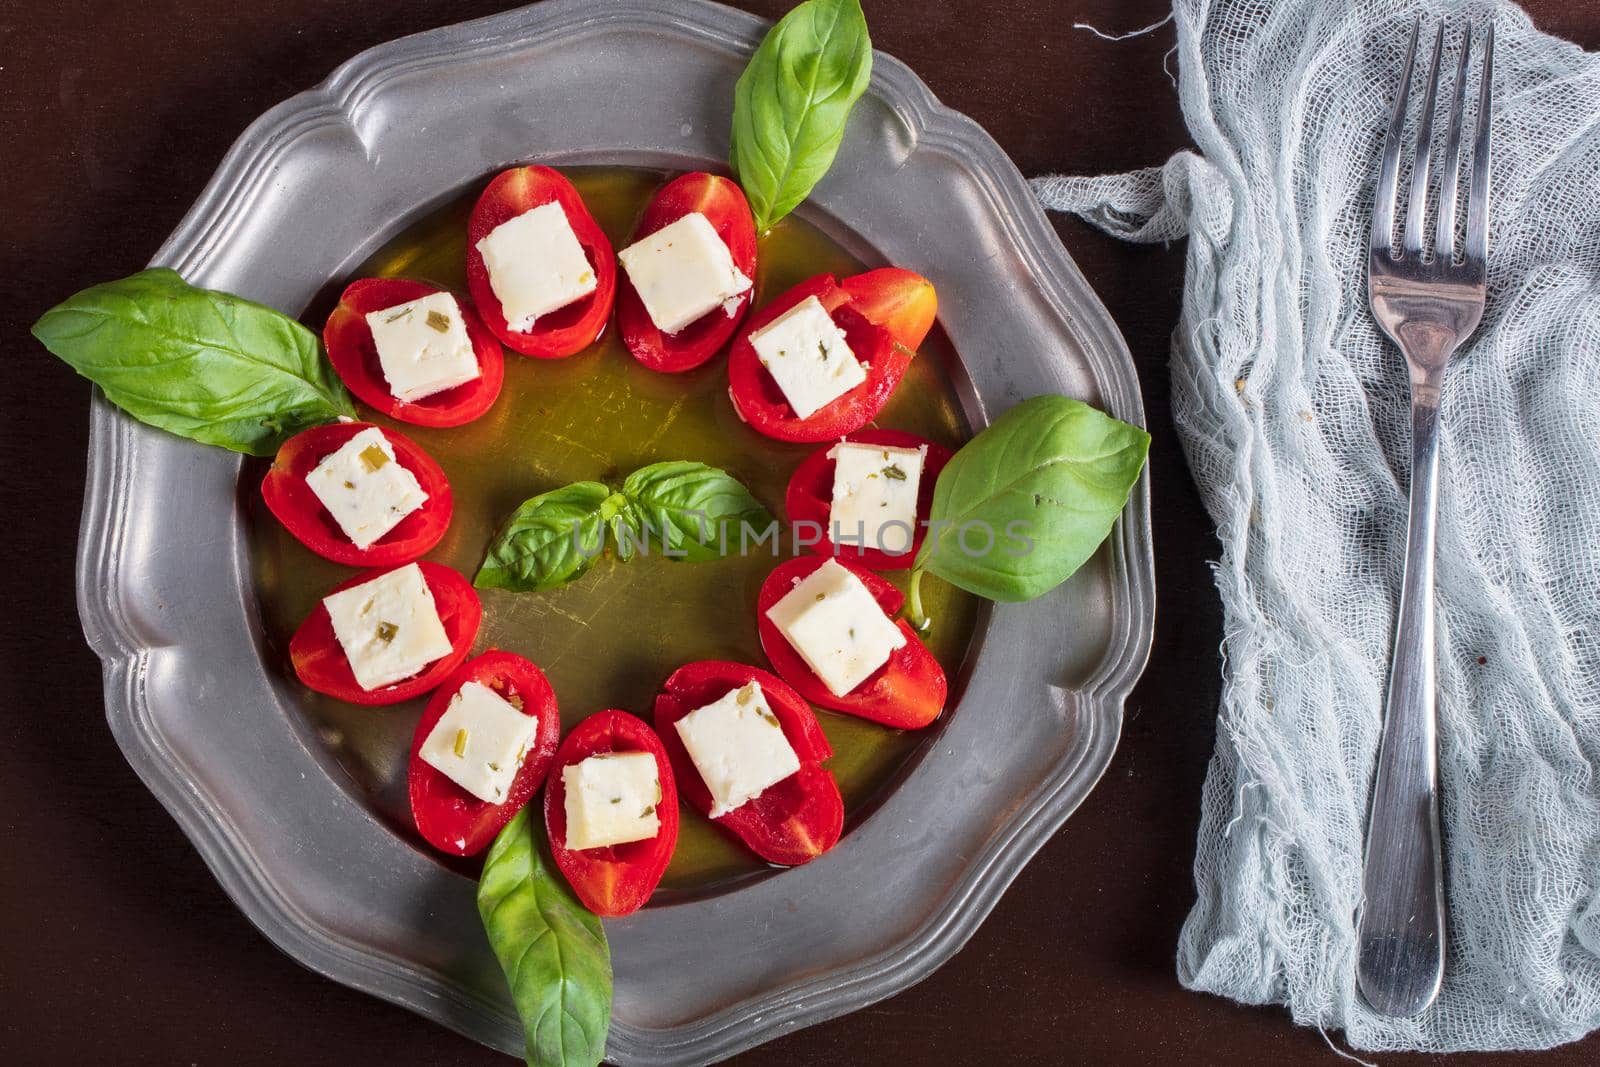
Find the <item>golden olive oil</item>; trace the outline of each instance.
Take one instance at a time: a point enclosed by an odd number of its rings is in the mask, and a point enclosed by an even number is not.
[[[426,557],[456,568],[471,579],[501,519],[526,498],[578,480],[596,479],[614,486],[637,467],[663,459],[695,459],[729,470],[781,521],[786,481],[814,447],[775,442],[745,427],[728,402],[725,356],[687,374],[666,375],[642,368],[609,330],[595,345],[565,360],[538,360],[507,351],[504,389],[490,413],[463,428],[431,429],[398,423],[363,408],[360,416],[411,436],[442,465],[453,489],[454,517],[444,540]],[[522,654],[543,668],[556,691],[565,728],[604,708],[620,708],[650,719],[652,698],[663,680],[683,662],[724,658],[767,667],[757,639],[755,604],[760,583],[778,561],[766,544],[749,556],[692,565],[653,555],[621,563],[607,556],[570,587],[539,594],[483,590],[484,622],[474,651],[495,647]],[[424,849],[410,822],[405,763],[423,699],[383,708],[356,707],[303,690],[300,706],[314,731],[388,824]],[[288,638],[321,596],[355,571],[324,561],[300,545],[267,512],[250,489],[254,570],[267,639],[286,675]],[[835,754],[828,764],[844,793],[848,828],[931,733],[894,731],[849,716],[818,711]],[[357,270],[354,276],[406,276],[464,291],[465,224],[480,186],[408,227]],[[936,330],[875,425],[911,430],[954,448],[966,437],[948,374],[954,358]],[[863,265],[815,226],[791,216],[761,240],[756,305],[816,273],[855,274]],[[699,890],[766,866],[697,813],[685,808],[676,852],[663,886]],[[616,248],[624,247],[639,214],[667,175],[632,168],[575,168],[566,171]],[[927,581],[922,596],[935,625],[927,641],[953,680],[969,647],[980,602],[938,581]],[[785,524],[783,557],[792,554]],[[904,589],[904,573],[888,574]]]

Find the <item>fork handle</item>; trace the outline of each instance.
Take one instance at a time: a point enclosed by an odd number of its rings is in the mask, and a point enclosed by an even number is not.
[[[1426,1008],[1437,995],[1443,976],[1445,916],[1438,812],[1434,576],[1439,413],[1437,381],[1413,383],[1413,453],[1405,568],[1370,819],[1363,877],[1364,902],[1359,920],[1357,981],[1365,1001],[1381,1014],[1411,1016]]]

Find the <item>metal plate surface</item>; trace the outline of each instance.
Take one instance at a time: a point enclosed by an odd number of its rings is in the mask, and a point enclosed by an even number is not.
[[[233,900],[276,945],[309,967],[515,1054],[521,1028],[475,915],[474,884],[403,841],[374,816],[296,710],[296,689],[266,653],[248,565],[239,457],[159,433],[95,400],[78,565],[78,606],[88,640],[103,661],[108,722],[130,763],[178,821]],[[893,994],[927,975],[962,946],[1024,864],[1080,803],[1111,760],[1125,698],[1149,654],[1154,602],[1147,476],[1105,546],[1072,580],[1039,601],[989,611],[943,722],[891,791],[822,861],[609,923],[617,985],[608,1057],[624,1065],[708,1062]],[[424,211],[513,161],[717,167],[726,157],[733,83],[766,26],[749,15],[697,0],[554,1],[399,40],[356,56],[321,85],[270,110],[245,132],[156,260],[194,281],[295,311]],[[974,428],[1025,396],[1063,392],[1143,424],[1135,371],[1122,339],[999,147],[973,122],[942,106],[907,67],[880,53],[836,164],[802,211],[874,260],[918,268],[939,285],[941,322],[961,355],[960,399]]]

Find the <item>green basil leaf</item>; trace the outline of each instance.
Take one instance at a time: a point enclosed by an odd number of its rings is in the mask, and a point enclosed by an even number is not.
[[[730,163],[752,207],[758,232],[764,232],[802,202],[831,166],[843,136],[850,110],[868,85],[873,51],[859,0],[809,0],[793,9],[767,34],[736,84]]]
[[[723,470],[693,461],[663,461],[638,469],[626,478],[620,490],[631,506],[630,518],[636,523],[635,532],[648,541],[651,551],[665,550],[668,557],[702,563],[740,550],[742,526],[759,532],[771,525],[772,517],[744,485]]]
[[[486,552],[486,558],[474,579],[474,586],[526,592],[554,589],[579,578],[588,571],[604,546],[605,530],[624,502],[601,483],[587,481],[575,483],[531,498],[518,507],[504,523]]]
[[[157,268],[86,289],[43,314],[31,332],[44,346],[102,389],[109,400],[135,418],[183,437],[253,455],[271,456],[285,438],[302,429],[355,413],[349,396],[326,359],[316,336],[295,320],[271,308],[226,293],[193,287],[171,270]]]
[[[1008,411],[959,450],[938,478],[931,508],[929,532],[915,565],[967,591],[998,601],[1020,601],[1035,598],[1064,581],[1088,559],[1108,535],[1145,463],[1150,435],[1078,401],[1048,394],[1030,399]]]
[[[614,507],[614,512],[609,520],[608,527],[611,533],[615,552],[619,561],[626,562],[632,559],[639,544],[643,525],[632,502],[627,500],[622,494],[616,493],[611,496]]]
[[[506,975],[525,1032],[526,1062],[532,1067],[590,1067],[602,1061],[611,1014],[612,976],[609,948],[600,920],[583,907],[548,859],[542,821],[530,818],[532,806],[524,807],[499,833],[487,854],[477,893],[478,910],[491,946]]]

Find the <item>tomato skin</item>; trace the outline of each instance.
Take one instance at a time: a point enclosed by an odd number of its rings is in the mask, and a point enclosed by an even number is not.
[[[908,448],[927,447],[918,494],[917,523],[910,548],[904,553],[890,553],[875,547],[866,547],[848,543],[837,545],[831,539],[831,515],[832,493],[836,463],[828,456],[833,444],[818,450],[806,458],[794,472],[787,487],[785,506],[790,523],[809,522],[817,524],[823,532],[821,540],[808,546],[813,552],[858,563],[875,571],[910,568],[926,534],[923,524],[929,517],[936,478],[953,455],[949,449],[909,432],[890,429],[863,429],[847,435],[842,442]]]
[[[475,205],[469,218],[466,269],[469,290],[486,326],[503,344],[524,355],[548,359],[570,357],[598,339],[611,315],[616,289],[616,263],[610,242],[569,180],[557,171],[545,166],[531,165],[506,169],[489,182]],[[496,228],[511,219],[552,201],[558,201],[596,276],[596,290],[581,299],[538,318],[530,331],[513,331],[507,323],[501,302],[493,291],[485,261],[476,245]]]
[[[916,730],[934,721],[942,711],[948,695],[948,682],[941,666],[903,618],[894,622],[908,640],[883,666],[843,697],[835,696],[817,676],[766,614],[793,586],[825,563],[826,559],[811,555],[786,561],[774,569],[760,588],[757,610],[758,634],[764,651],[776,672],[804,698],[817,705],[897,728]],[[892,616],[903,604],[903,595],[887,580],[846,559],[839,559],[838,563],[853,572],[866,586],[885,613]]]
[[[695,211],[704,214],[730,251],[734,265],[748,278],[754,279],[757,265],[757,238],[751,209],[738,184],[726,178],[698,171],[677,177],[661,189],[645,210],[629,242],[634,243]],[[751,304],[755,287],[740,295],[735,313],[729,316],[722,308],[714,309],[675,334],[665,334],[654,323],[624,270],[618,276],[617,317],[619,333],[636,360],[652,370],[670,373],[687,371],[706,363],[719,351],[735,331]]]
[[[512,653],[491,649],[457,667],[432,695],[415,730],[408,766],[408,786],[411,809],[418,831],[431,845],[451,855],[470,856],[486,848],[509,820],[533,797],[547,776],[559,743],[561,723],[556,697],[544,673],[533,663]],[[429,734],[448,709],[453,696],[468,682],[481,683],[538,720],[534,739],[501,804],[482,801],[420,757],[420,751]]]
[[[393,704],[422,695],[437,687],[467,656],[481,623],[482,607],[475,590],[461,574],[441,564],[421,560],[417,564],[435,600],[435,605],[453,650],[411,678],[377,690],[364,690],[356,681],[343,650],[334,634],[329,614],[320,600],[291,638],[289,649],[291,661],[299,680],[313,690],[352,704],[373,706]],[[386,567],[365,571],[334,587],[331,594],[371,580],[396,568]]]
[[[820,765],[833,753],[810,707],[793,688],[769,672],[743,664],[720,661],[699,661],[682,666],[668,678],[654,703],[654,725],[676,773],[680,795],[708,818],[713,801],[673,724],[683,716],[752,681],[759,682],[771,708],[800,761],[800,770],[733,810],[712,820],[770,863],[787,866],[803,865],[836,845],[843,828],[843,801],[833,774]]]
[[[419,445],[397,432],[378,427],[393,448],[397,462],[414,474],[428,499],[370,547],[362,550],[350,541],[307,484],[304,478],[327,456],[373,425],[361,423],[336,423],[305,430],[283,443],[260,487],[268,509],[297,540],[319,556],[344,565],[363,567],[387,567],[412,561],[436,546],[448,527],[453,509],[452,492],[443,470]]]
[[[756,431],[779,440],[808,443],[833,440],[861,429],[881,411],[907,370],[914,351],[896,344],[889,330],[869,320],[853,307],[851,295],[829,274],[809,278],[753,313],[731,348],[729,358],[730,396],[737,414]],[[866,368],[867,380],[804,419],[797,418],[778,385],[761,364],[749,336],[810,296],[816,296],[846,336],[847,345]]]
[[[426,427],[451,427],[466,424],[487,412],[499,395],[504,377],[504,352],[469,301],[456,297],[480,368],[480,378],[415,401],[402,401],[392,394],[384,377],[366,314],[446,290],[424,282],[397,278],[366,278],[353,281],[343,292],[323,331],[324,344],[335,370],[359,400],[378,411],[397,420]]]
[[[931,282],[920,274],[901,268],[889,267],[876,269],[843,279],[839,284],[850,295],[852,306],[866,318],[888,330],[896,344],[915,351],[932,328],[937,315],[937,294]]]
[[[672,857],[679,832],[678,796],[672,765],[660,737],[641,719],[621,710],[606,710],[587,717],[562,742],[547,780],[544,799],[544,817],[554,860],[580,900],[595,914],[606,918],[631,914],[645,904],[658,885]],[[648,752],[655,759],[662,795],[656,809],[660,826],[655,838],[595,849],[577,850],[567,848],[564,769],[593,755],[611,752]]]

